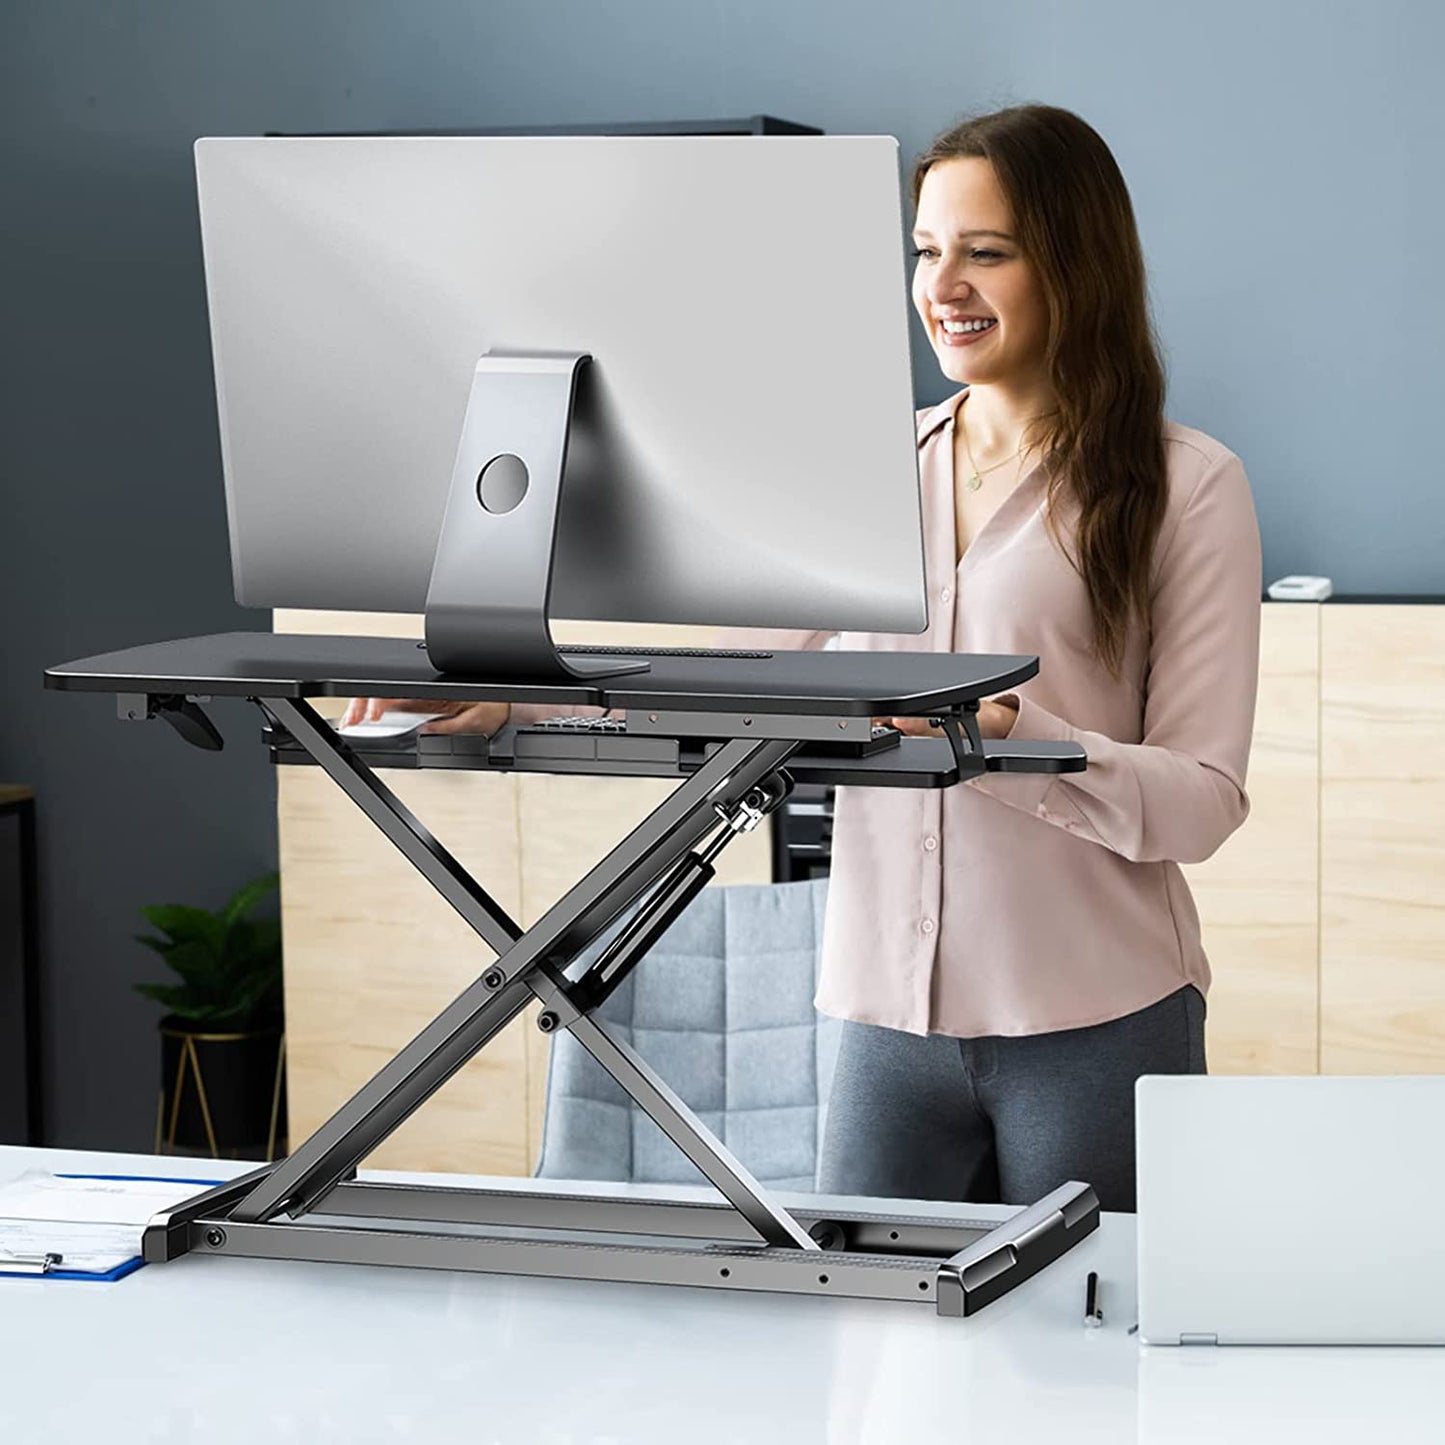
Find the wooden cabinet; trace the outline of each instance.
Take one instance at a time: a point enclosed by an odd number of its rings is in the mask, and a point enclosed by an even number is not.
[[[1321,773],[1321,1058],[1326,1073],[1445,1073],[1445,605],[1326,607],[1322,611]]]
[[[1319,947],[1319,636],[1321,608],[1315,605],[1268,604],[1263,608],[1259,694],[1247,786],[1252,803],[1249,818],[1209,861],[1184,870],[1199,909],[1205,945],[1214,977],[1208,1000],[1207,1051],[1211,1072],[1309,1074],[1318,1070]]]
[[[288,1105],[292,1142],[305,1138],[484,970],[493,954],[324,774],[317,768],[287,767],[277,769],[288,1056]],[[377,1167],[523,1172],[529,1156],[527,1034],[520,1019],[500,1035],[379,1148],[372,1161]],[[522,888],[515,825],[517,778],[391,770],[380,774],[389,787],[478,878],[504,911],[517,918]]]
[[[1445,1073],[1445,606],[1331,603],[1264,605],[1260,695],[1249,781],[1252,815],[1211,861],[1186,870],[1199,903],[1205,944],[1215,971],[1208,1036],[1211,1069],[1218,1072]]]

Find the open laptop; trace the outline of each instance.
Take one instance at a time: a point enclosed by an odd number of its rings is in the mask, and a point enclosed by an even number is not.
[[[1445,1077],[1149,1077],[1137,1084],[1138,1242],[1139,1330],[1149,1344],[1445,1344]]]

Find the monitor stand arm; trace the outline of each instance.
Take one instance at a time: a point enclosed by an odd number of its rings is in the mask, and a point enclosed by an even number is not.
[[[586,353],[490,353],[479,358],[474,375],[428,593],[425,612],[425,646],[432,664],[441,672],[482,675],[495,682],[575,681],[649,670],[639,659],[569,659],[560,655],[550,633],[548,613],[562,485],[579,371],[590,359]]]

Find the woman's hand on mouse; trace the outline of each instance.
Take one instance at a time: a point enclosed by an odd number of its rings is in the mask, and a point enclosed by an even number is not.
[[[457,701],[426,699],[352,698],[337,725],[342,728],[379,720],[387,711],[434,713],[446,714],[424,724],[418,731],[428,734],[480,734],[490,736],[507,723],[511,704],[486,702],[469,704]]]

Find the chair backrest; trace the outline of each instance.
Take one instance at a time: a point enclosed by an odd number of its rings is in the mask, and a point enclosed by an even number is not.
[[[781,1188],[813,1190],[826,1100],[836,1056],[840,1023],[818,1014],[813,1006],[827,881],[705,889],[597,1013],[634,1047],[760,1182]],[[537,1173],[541,1177],[691,1183],[705,1182],[697,1169],[574,1040],[564,1032],[552,1041],[543,1143]]]

